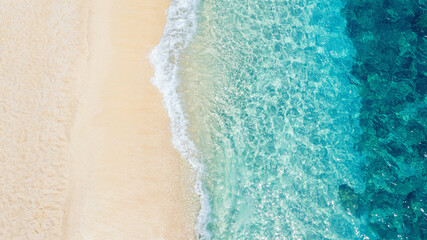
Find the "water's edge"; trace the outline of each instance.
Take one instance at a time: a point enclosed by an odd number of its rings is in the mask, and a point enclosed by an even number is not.
[[[154,69],[154,75],[151,80],[152,84],[158,88],[163,96],[163,104],[167,111],[171,122],[172,143],[175,148],[183,158],[189,162],[196,175],[196,182],[194,187],[195,193],[199,196],[201,207],[197,219],[195,230],[198,239],[210,239],[210,235],[207,230],[207,226],[210,209],[209,199],[207,191],[203,188],[201,179],[205,168],[201,160],[200,154],[196,146],[189,136],[188,131],[188,121],[182,105],[182,101],[177,91],[180,81],[178,74],[179,73],[178,60],[181,53],[188,45],[192,40],[197,28],[197,17],[196,13],[199,2],[198,0],[172,0],[169,8],[167,11],[167,20],[162,37],[158,45],[154,47],[150,55],[150,60]]]

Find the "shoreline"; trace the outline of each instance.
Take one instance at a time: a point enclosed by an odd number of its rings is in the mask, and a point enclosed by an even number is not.
[[[153,74],[148,57],[151,50],[160,40],[166,20],[165,12],[169,4],[168,0],[156,1],[155,3],[130,0],[120,2],[95,0],[90,7],[88,75],[78,88],[82,90],[70,147],[74,162],[72,176],[75,183],[70,205],[68,221],[68,234],[71,240],[86,237],[109,239],[125,238],[138,239],[142,237],[146,239],[195,239],[194,229],[195,221],[194,196],[188,196],[193,185],[189,186],[188,165],[173,148],[169,129],[170,121],[162,103],[162,95],[149,81]]]
[[[179,58],[188,45],[192,42],[197,29],[197,10],[199,5],[199,1],[176,0],[172,1],[168,10],[167,24],[164,27],[163,35],[160,41],[152,50],[150,54],[150,60],[153,65],[154,71],[154,75],[151,79],[152,84],[157,87],[163,96],[163,104],[168,113],[170,121],[170,129],[172,136],[172,141],[173,145],[180,155],[192,169],[192,184],[194,187],[191,195],[199,201],[194,201],[195,208],[198,208],[197,219],[194,226],[198,238],[207,239],[211,238],[208,230],[209,216],[211,209],[209,195],[203,185],[202,180],[205,170],[205,166],[202,160],[202,155],[190,136],[189,129],[189,121],[184,110],[184,100],[181,95],[179,88],[181,83],[180,74]]]

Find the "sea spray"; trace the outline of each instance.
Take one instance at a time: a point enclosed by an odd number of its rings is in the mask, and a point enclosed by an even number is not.
[[[168,113],[171,122],[172,142],[175,147],[183,158],[188,161],[196,172],[195,192],[199,195],[201,206],[195,228],[198,239],[210,239],[210,235],[207,229],[207,225],[210,208],[208,195],[202,185],[202,178],[204,170],[204,166],[201,160],[201,155],[193,141],[190,138],[188,132],[188,121],[183,110],[182,101],[177,91],[180,81],[179,76],[179,56],[192,40],[197,28],[197,16],[196,12],[199,4],[198,0],[172,0],[169,8],[167,11],[167,20],[162,37],[158,45],[152,51],[150,55],[150,60],[154,68],[154,76],[151,80],[153,84],[159,89],[163,96],[163,103]]]

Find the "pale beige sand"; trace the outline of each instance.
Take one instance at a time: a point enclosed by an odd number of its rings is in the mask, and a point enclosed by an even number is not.
[[[0,0],[0,239],[194,239],[195,199],[187,165],[172,147],[167,114],[161,103],[161,95],[149,80],[153,73],[147,57],[151,49],[160,39],[166,17],[167,0],[93,0],[89,1],[57,0]]]
[[[0,240],[27,239],[60,239],[63,235],[65,205],[69,192],[69,168],[70,158],[67,149],[76,108],[75,89],[78,65],[81,61],[85,50],[85,36],[87,15],[78,1],[50,0],[31,1],[27,0],[0,0]]]

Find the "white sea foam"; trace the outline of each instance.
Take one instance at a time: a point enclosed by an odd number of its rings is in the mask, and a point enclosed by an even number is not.
[[[209,197],[205,189],[203,188],[201,179],[204,171],[204,165],[201,161],[201,158],[196,146],[189,136],[188,131],[188,121],[185,113],[183,109],[182,102],[177,91],[180,81],[178,74],[179,70],[178,63],[179,56],[192,40],[197,28],[197,16],[196,12],[199,4],[199,0],[172,0],[169,8],[167,12],[167,20],[162,37],[158,45],[152,51],[150,55],[150,60],[154,68],[154,76],[151,80],[153,84],[160,90],[163,96],[163,103],[168,112],[171,123],[172,141],[174,146],[178,151],[182,157],[188,161],[196,172],[197,176],[195,187],[195,192],[200,196],[201,207],[195,228],[198,239],[210,239],[211,237],[207,229],[208,218],[210,213]]]

